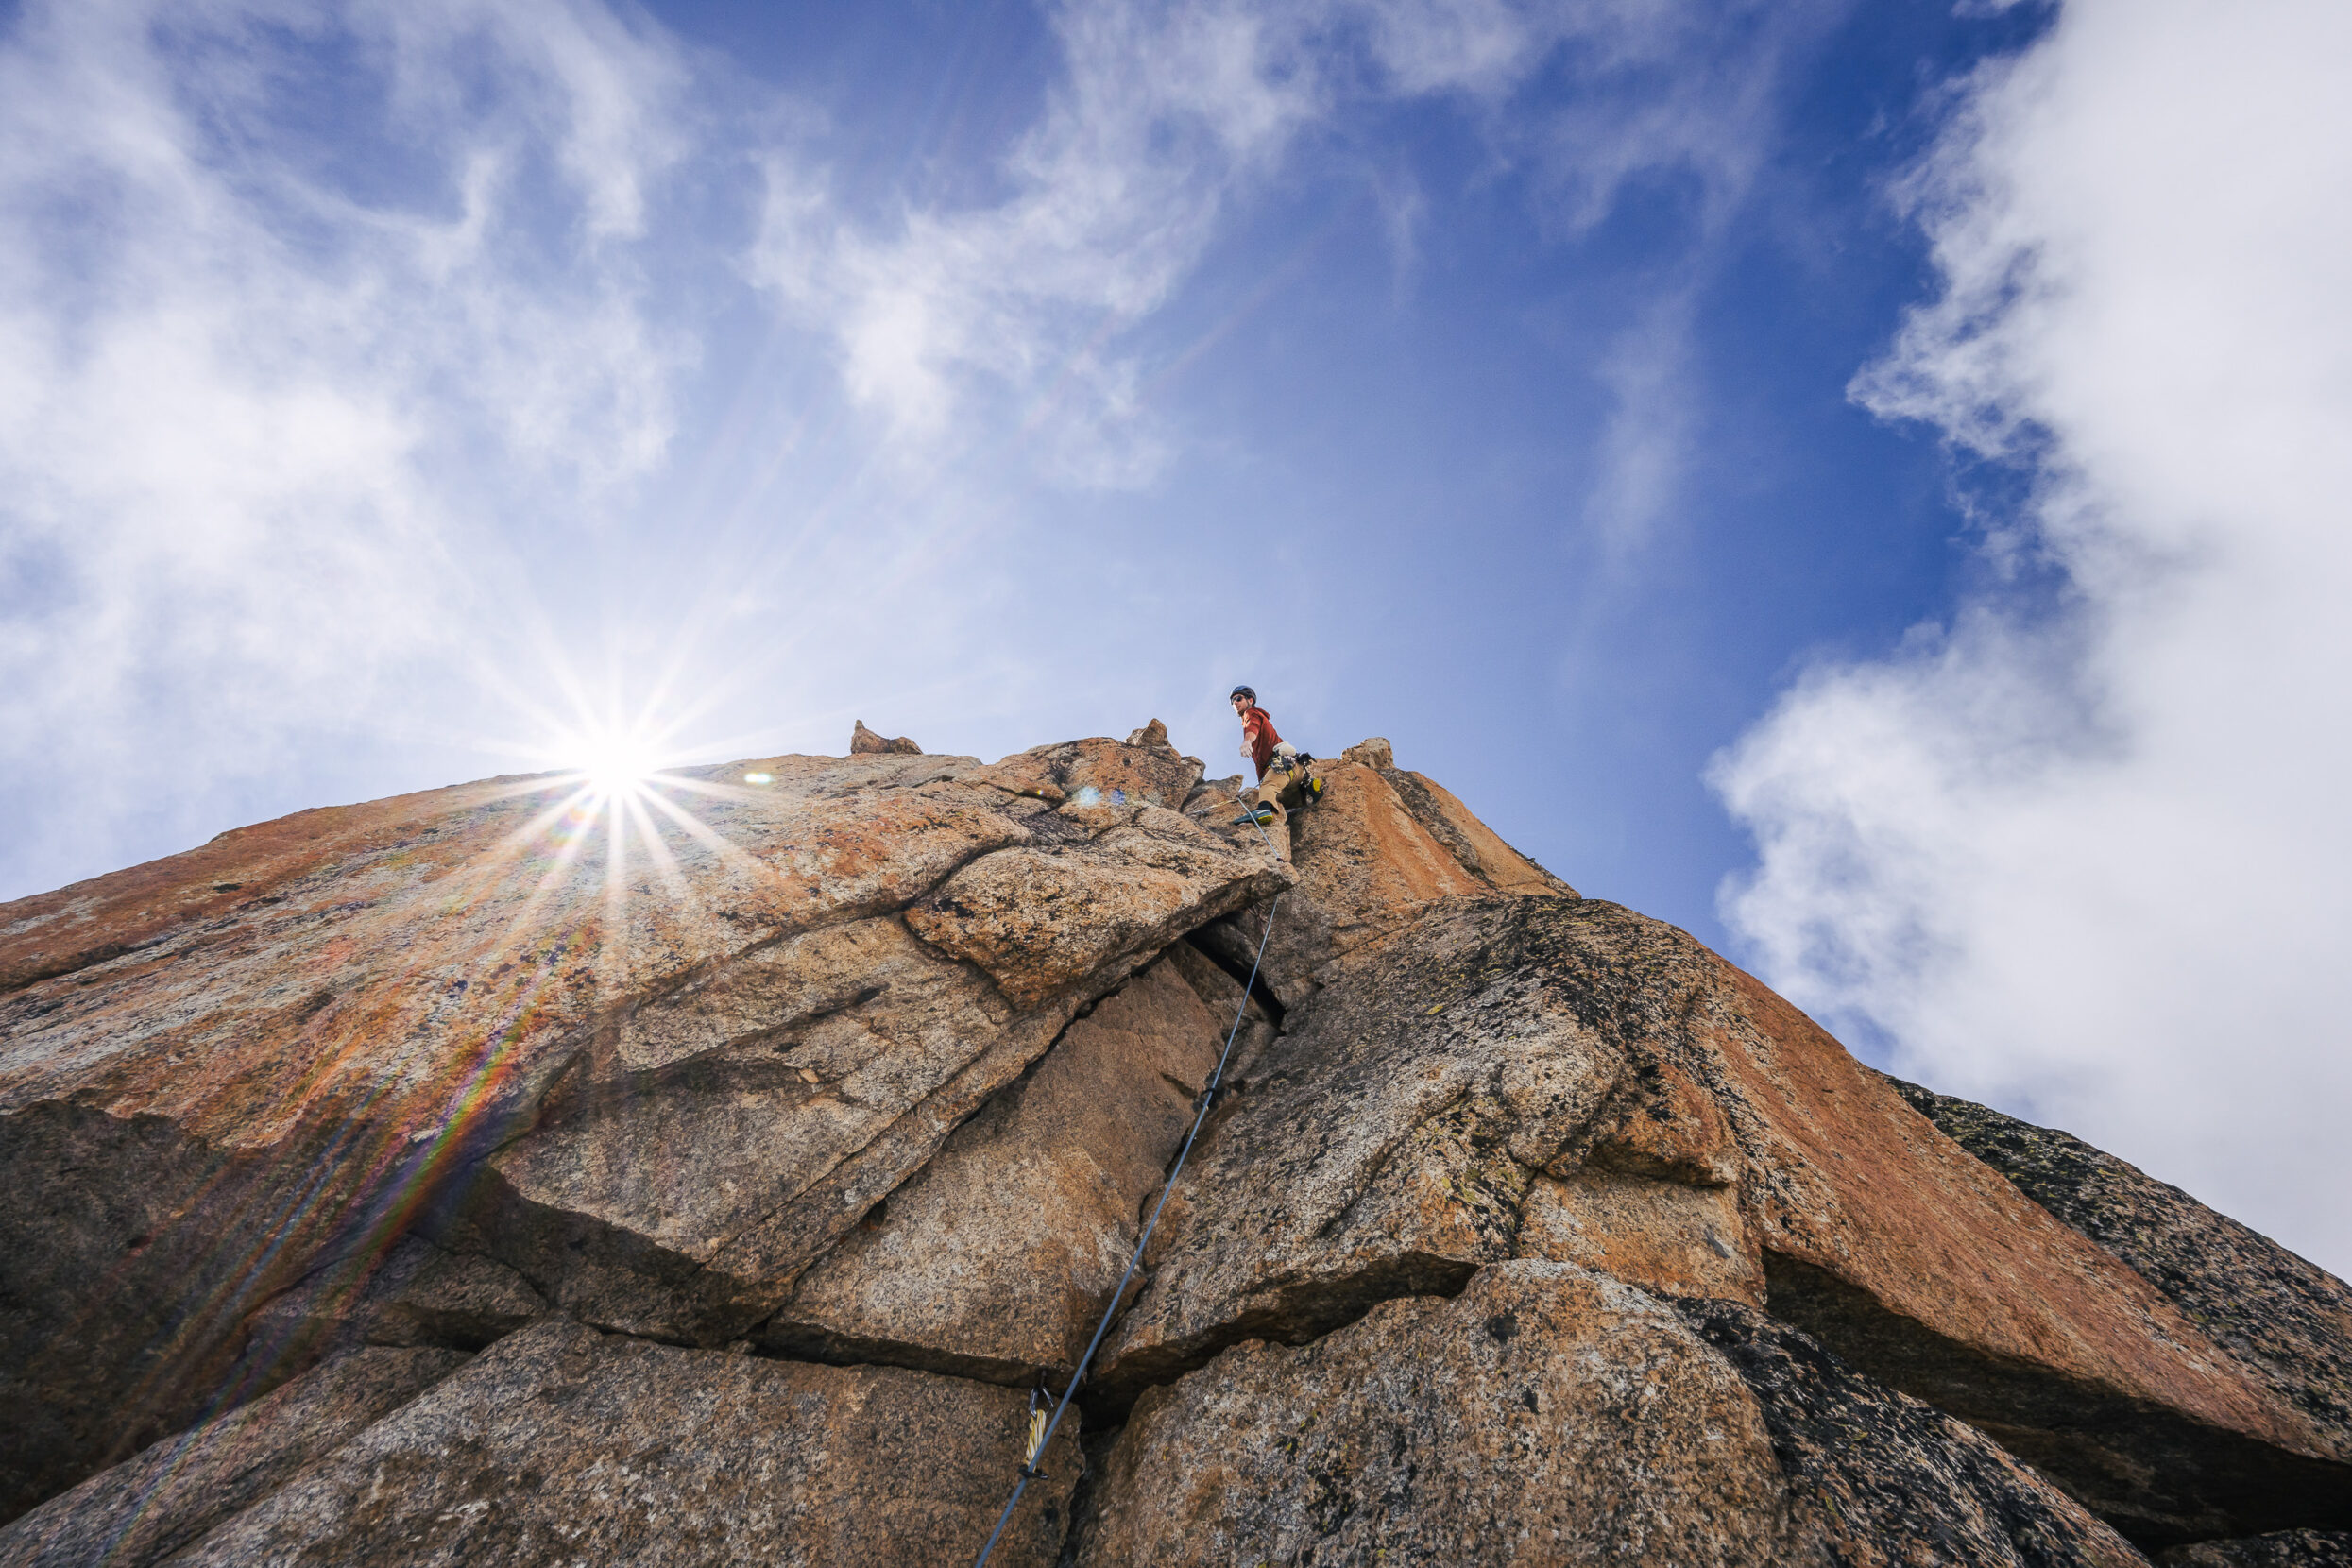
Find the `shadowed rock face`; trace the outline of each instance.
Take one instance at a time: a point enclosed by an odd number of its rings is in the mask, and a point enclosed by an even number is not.
[[[2003,1174],[2037,1203],[2125,1262],[2344,1450],[2352,1447],[2352,1288],[2286,1249],[2069,1133],[2032,1125],[1977,1104],[1889,1078],[1899,1093],[1958,1144]]]
[[[2087,1146],[1880,1078],[1773,994],[1672,928],[1576,895],[1374,741],[1317,764],[1325,797],[1258,832],[1238,780],[1205,781],[1155,721],[1129,737],[1043,746],[990,764],[892,749],[735,764],[661,786],[624,854],[559,780],[512,779],[289,819],[0,913],[0,1484],[12,1500],[0,1562],[958,1562],[977,1553],[1024,1458],[1036,1381],[1062,1388],[1107,1308],[1115,1329],[992,1560],[1006,1562],[2097,1564],[2330,1561],[2352,1502],[2343,1286]],[[1112,1297],[1231,1031],[1229,1068],[1137,1278]]]
[[[2295,1530],[2242,1539],[2211,1542],[2168,1549],[2156,1560],[2166,1568],[2352,1568],[2352,1533]]]
[[[1981,1433],[1931,1406],[1875,1384],[1804,1336],[1761,1313],[1726,1301],[1686,1300],[1675,1304],[1701,1339],[1721,1355],[1748,1387],[1769,1436],[1791,1515],[1791,1535],[1804,1544],[1787,1559],[1855,1564],[2131,1564],[2144,1560],[2127,1542]]]
[[[52,1500],[0,1533],[0,1560],[47,1568],[106,1560],[129,1568],[163,1560],[203,1540],[216,1526],[280,1490],[296,1475],[468,1361],[463,1352],[366,1346],[240,1407],[174,1436]]]

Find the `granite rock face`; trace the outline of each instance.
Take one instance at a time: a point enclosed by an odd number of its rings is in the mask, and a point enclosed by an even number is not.
[[[1896,1564],[2133,1564],[2144,1560],[2123,1539],[1983,1434],[1952,1417],[1867,1379],[1797,1330],[1732,1302],[1701,1299],[1675,1304],[1700,1339],[1724,1357],[1747,1387],[1770,1439],[1798,1549],[1786,1559],[1859,1565]]]
[[[292,1478],[467,1362],[466,1354],[448,1350],[367,1347],[334,1360],[257,1400],[198,1423],[57,1497],[0,1531],[0,1561],[38,1565],[66,1565],[104,1561],[132,1568],[164,1560],[202,1541],[214,1527],[281,1489]]]
[[[2145,1561],[2127,1542],[1962,1423],[1862,1378],[1798,1333],[1727,1302],[1673,1303],[1575,1266],[1523,1260],[1481,1270],[1458,1297],[1389,1300],[1345,1328],[1295,1349],[1253,1341],[1231,1348],[1197,1373],[1145,1395],[1107,1461],[1080,1564],[1430,1561],[1469,1564],[2078,1564],[2118,1568]]]
[[[762,1340],[788,1354],[851,1362],[879,1353],[897,1362],[1019,1382],[1048,1374],[1065,1383],[1116,1286],[1137,1236],[1139,1209],[1153,1196],[1191,1120],[1191,1099],[1211,1075],[1230,1015],[1214,1014],[1173,961],[1162,959],[1069,1026],[1054,1050],[958,1131],[931,1162],[801,1280],[762,1333]]]
[[[1962,1147],[2002,1173],[2036,1202],[2125,1262],[2341,1447],[2352,1442],[2352,1287],[2269,1239],[2066,1133],[2031,1125],[1971,1102],[1889,1078],[1905,1099]]]
[[[1042,764],[1082,805],[1064,811],[955,757],[780,758],[677,775],[616,821],[577,779],[503,779],[241,829],[194,852],[8,907],[0,967],[16,983],[0,1001],[0,1171],[24,1200],[0,1214],[8,1288],[0,1303],[0,1506],[10,1513],[192,1422],[228,1389],[248,1398],[301,1362],[259,1369],[243,1354],[251,1313],[332,1259],[418,1232],[515,1270],[552,1306],[592,1325],[688,1344],[724,1344],[768,1319],[804,1270],[933,1156],[952,1131],[1046,1053],[1067,1021],[1191,929],[1287,886],[1289,874],[1258,839],[1119,796],[1137,775],[1181,796],[1199,771],[1169,755],[1097,740],[1055,747]],[[1005,942],[1019,916],[1004,900],[1041,866],[1086,914],[1030,952]]]
[[[884,1367],[839,1368],[668,1347],[553,1321],[517,1334],[344,1444],[173,1559],[188,1568],[257,1564],[454,1564],[953,1561],[978,1554],[1003,1498],[996,1468],[970,1460],[1019,1440],[1025,1403],[1013,1389]],[[1006,1562],[1050,1563],[1078,1465],[1073,1443],[1060,1438],[1043,1461],[1062,1477],[1033,1489],[1008,1531]]]
[[[1880,1078],[1779,997],[1675,929],[1574,893],[1374,739],[1314,765],[1326,793],[1260,828],[1241,779],[1208,780],[1156,720],[1129,736],[1041,746],[983,766],[866,732],[850,758],[773,758],[666,776],[617,806],[563,778],[509,779],[295,817],[0,912],[0,1563],[955,1562],[975,1557],[1028,1454],[1039,1389],[1063,1389],[1099,1325],[1110,1329],[993,1562],[2078,1564],[2324,1562],[2352,1521],[2351,1325],[2341,1283],[2083,1144]],[[1162,1199],[1141,1270],[1119,1282]]]
[[[1079,1559],[1080,1564],[1422,1561],[1475,1564],[1627,1563],[1765,1564],[1788,1560],[1779,1528],[1781,1479],[1759,1411],[1736,1373],[1658,1299],[1567,1265],[1513,1261],[1486,1270],[1452,1299],[1419,1294],[1384,1302],[1346,1327],[1295,1348],[1253,1340],[1231,1348],[1195,1374],[1144,1395],[1098,1483],[1104,1496]]]
[[[1424,902],[1410,920],[1332,959],[1203,1153],[1199,1179],[1175,1194],[1150,1259],[1154,1273],[1114,1343],[1100,1383],[1111,1409],[1247,1338],[1306,1342],[1394,1295],[1452,1293],[1482,1268],[1527,1255],[1601,1266],[1654,1290],[1763,1302],[1878,1379],[1973,1422],[2139,1539],[2157,1543],[2241,1531],[2249,1524],[2327,1524],[2339,1515],[2352,1474],[2330,1438],[2243,1370],[2145,1280],[1953,1144],[1796,1011],[1675,929],[1594,900],[1494,895]],[[1296,861],[1302,886],[1317,885],[1304,835]]]

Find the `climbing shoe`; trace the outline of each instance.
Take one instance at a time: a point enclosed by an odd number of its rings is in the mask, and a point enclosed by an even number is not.
[[[1321,802],[1325,793],[1325,781],[1322,777],[1308,775],[1303,786],[1303,805],[1310,807]]]
[[[1258,805],[1253,810],[1235,819],[1236,826],[1254,823],[1262,827],[1274,822],[1279,814],[1276,807],[1270,803]]]

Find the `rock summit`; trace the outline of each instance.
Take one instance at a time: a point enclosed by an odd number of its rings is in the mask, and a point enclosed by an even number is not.
[[[1239,778],[1209,780],[1155,719],[1128,737],[1045,745],[986,765],[858,728],[849,758],[777,757],[661,775],[617,798],[557,776],[498,779],[243,827],[190,852],[0,908],[0,1564],[961,1563],[979,1553],[1022,1465],[1034,1389],[1063,1389],[1107,1308],[1114,1324],[992,1560],[1011,1564],[2318,1564],[2352,1555],[2352,1291],[2325,1272],[2087,1144],[1872,1072],[1793,1006],[1677,929],[1574,891],[1374,739],[1321,763],[1322,802],[1259,830]],[[1113,1295],[1230,1036],[1229,1073],[1133,1280]]]

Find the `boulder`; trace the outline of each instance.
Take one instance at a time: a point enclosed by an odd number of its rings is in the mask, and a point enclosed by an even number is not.
[[[850,752],[851,756],[871,755],[922,755],[921,748],[912,740],[903,737],[887,740],[865,725],[861,719],[854,724]]]

